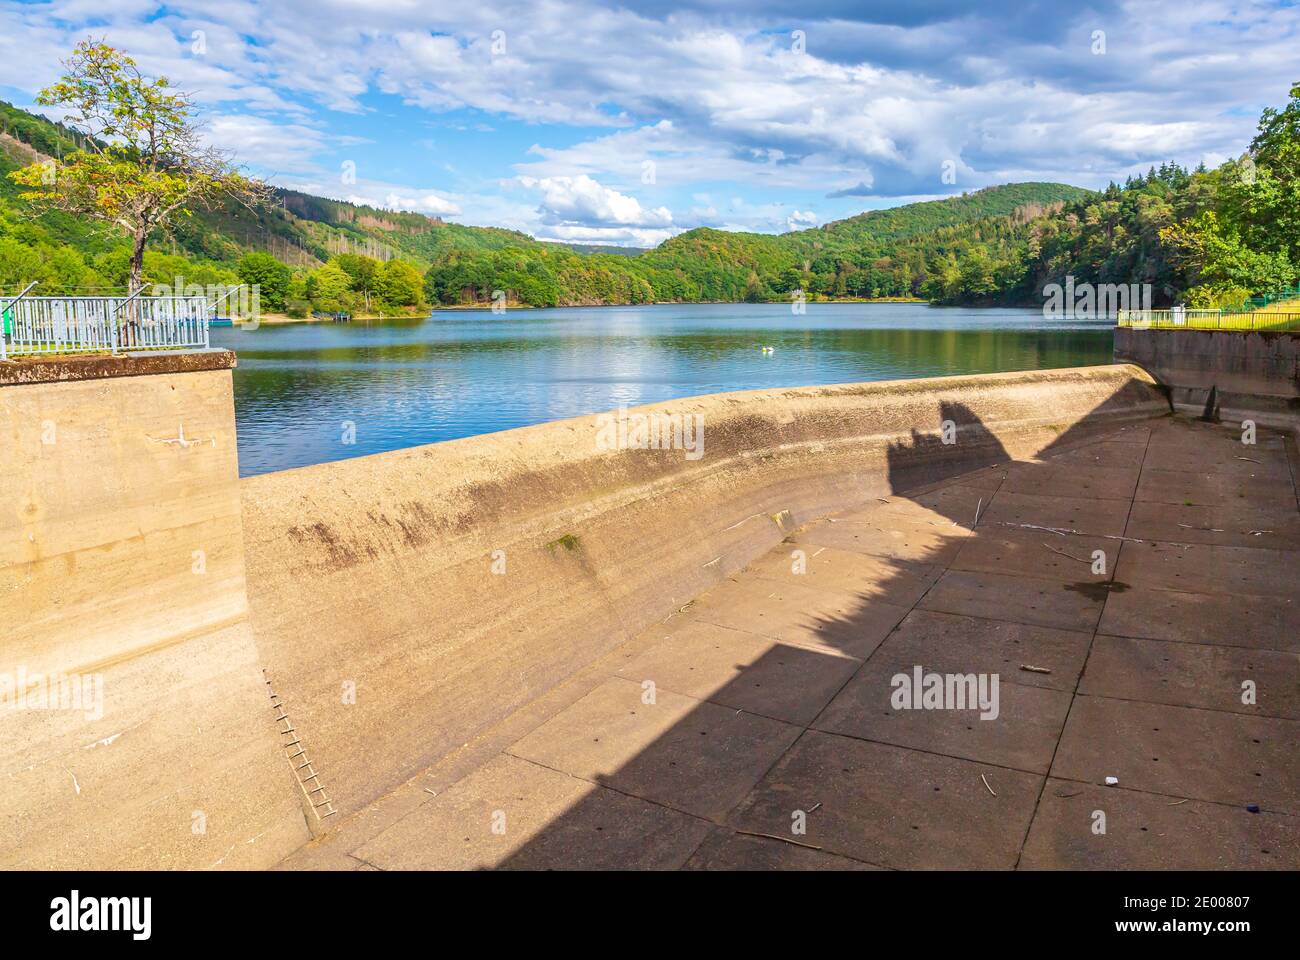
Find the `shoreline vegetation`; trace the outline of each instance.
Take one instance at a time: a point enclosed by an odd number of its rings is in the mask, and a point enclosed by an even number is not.
[[[233,201],[205,205],[153,232],[138,264],[131,241],[58,206],[33,207],[35,169],[54,163],[64,170],[105,147],[84,132],[0,102],[0,292],[14,292],[37,280],[40,295],[102,295],[138,282],[163,287],[257,285],[264,323],[310,322],[313,311],[375,318],[425,316],[436,310],[487,310],[504,298],[508,309],[672,303],[925,303],[956,306],[1041,306],[1052,284],[1105,285],[1150,291],[1150,307],[1235,308],[1255,294],[1286,289],[1300,273],[1300,83],[1283,108],[1265,108],[1247,153],[1216,168],[1188,170],[1170,162],[1098,192],[1057,183],[1015,183],[864,213],[817,227],[775,235],[696,228],[674,236],[652,249],[626,254],[535,239],[514,230],[460,225],[420,214],[385,210],[269,187],[269,202],[247,206]]]
[[[790,306],[792,301],[776,299],[753,301],[740,299],[732,300],[699,299],[686,301],[660,300],[637,303],[567,303],[556,306],[566,309],[596,308],[624,306],[735,305],[769,305]],[[870,304],[897,303],[915,303],[926,304],[931,302],[923,298],[901,297],[856,298],[852,297],[807,299],[806,304],[845,303]],[[430,304],[430,309],[435,312],[450,311],[492,311],[491,302],[474,302],[476,303]],[[507,310],[540,309],[556,309],[550,305],[535,305],[513,301],[506,304]],[[354,319],[379,319],[379,317],[354,317]]]
[[[401,312],[351,315],[348,322],[365,321],[412,320],[425,319],[438,313],[457,312],[492,312],[491,303],[467,304],[428,304],[426,308]],[[566,304],[561,307],[541,307],[520,303],[510,303],[505,307],[510,312],[546,309],[575,309],[632,306],[646,307],[696,305],[746,305],[789,306],[787,301],[772,300],[759,303],[741,300],[702,300],[688,302],[668,301],[634,304]],[[903,297],[883,297],[879,298],[845,298],[810,300],[808,304],[930,304],[926,299]],[[341,322],[327,316],[292,317],[282,313],[261,313],[257,322],[263,325],[326,324]],[[235,326],[241,326],[243,321],[235,317]]]

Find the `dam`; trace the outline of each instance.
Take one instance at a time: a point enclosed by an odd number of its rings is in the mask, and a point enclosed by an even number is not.
[[[1288,868],[1300,866],[1296,570],[1300,528],[1295,437],[1286,428],[1200,421],[1171,406],[1170,389],[1135,364],[713,394],[622,412],[702,424],[702,448],[601,442],[610,421],[594,415],[239,479],[229,350],[22,362],[0,369],[0,427],[5,445],[1,666],[6,734],[0,748],[0,865],[7,869],[529,869]],[[983,703],[910,703],[896,694],[911,675],[974,679]],[[74,709],[19,705],[51,677],[100,693]]]

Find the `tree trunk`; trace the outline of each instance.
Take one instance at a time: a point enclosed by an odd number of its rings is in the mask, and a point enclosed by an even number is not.
[[[143,258],[147,240],[147,231],[138,229],[133,238],[133,247],[130,262],[130,273],[128,287],[128,298],[133,296],[142,288]],[[136,303],[133,301],[126,306],[124,317],[119,317],[123,346],[135,346],[138,339],[139,318]]]
[[[147,238],[147,232],[138,230],[133,237],[133,248],[130,263],[130,274],[128,290],[128,296],[134,295],[142,285],[143,261]]]

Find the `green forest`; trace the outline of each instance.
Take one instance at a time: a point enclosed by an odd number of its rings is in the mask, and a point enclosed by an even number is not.
[[[384,314],[422,311],[431,306],[486,306],[500,290],[511,305],[548,306],[710,301],[787,301],[801,294],[809,300],[917,298],[940,304],[1041,305],[1043,287],[1072,275],[1077,283],[1151,284],[1155,305],[1227,306],[1295,283],[1300,273],[1300,84],[1281,107],[1264,110],[1255,137],[1239,158],[1212,169],[1187,170],[1170,162],[1098,192],[1055,183],[1015,183],[864,214],[780,236],[694,228],[648,251],[619,253],[538,241],[516,231],[465,226],[276,189],[273,202],[255,210],[233,206],[194,212],[152,238],[143,269],[151,285],[258,283],[263,310],[302,317],[313,311]],[[0,291],[14,291],[35,279],[44,295],[121,291],[127,283],[129,249],[121,236],[55,211],[33,216],[8,172],[74,152],[83,141],[76,131],[0,102]]]

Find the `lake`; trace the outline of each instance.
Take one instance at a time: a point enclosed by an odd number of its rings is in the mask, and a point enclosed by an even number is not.
[[[714,304],[512,310],[497,316],[488,311],[443,311],[421,320],[214,328],[211,343],[239,352],[234,384],[241,475],[250,475],[490,432],[645,403],[725,391],[1078,366],[1112,362],[1112,320],[1045,320],[1040,310],[938,308],[923,304],[813,304],[798,316],[785,304]]]

